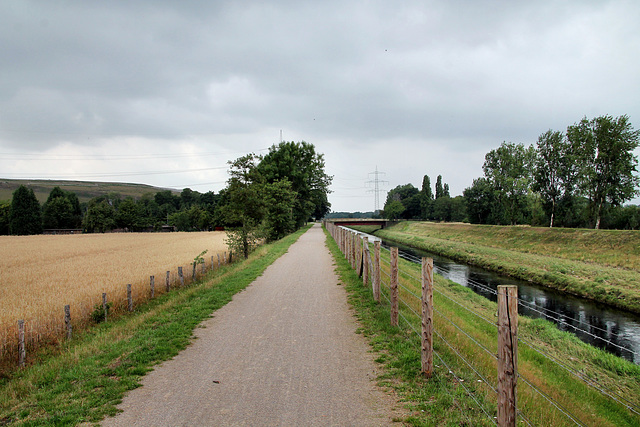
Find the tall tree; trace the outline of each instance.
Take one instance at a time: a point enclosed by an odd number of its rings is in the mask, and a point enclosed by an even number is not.
[[[298,143],[294,142],[283,142],[270,148],[268,154],[261,159],[258,168],[267,183],[272,183],[286,179],[291,183],[291,190],[296,193],[293,214],[296,227],[300,227],[310,219],[312,215],[316,215],[317,220],[329,212],[330,207],[327,196],[330,192],[329,187],[333,178],[325,173],[324,155],[316,153],[314,145],[303,141]]]
[[[261,226],[263,221],[266,209],[264,195],[264,178],[257,168],[259,157],[252,153],[229,162],[230,166],[229,173],[230,177],[227,188],[223,190],[224,194],[225,204],[221,207],[226,224],[230,228],[227,234],[227,243],[233,252],[240,254],[247,258],[251,252],[257,245],[265,233]]]
[[[527,194],[530,188],[532,177],[531,172],[535,151],[532,146],[525,148],[523,144],[504,143],[497,149],[491,150],[485,157],[483,168],[486,179],[493,187],[504,214],[504,220],[513,225],[523,221],[527,205]]]
[[[473,224],[491,224],[497,222],[495,215],[498,208],[497,201],[493,187],[489,181],[485,177],[481,177],[474,180],[472,185],[463,191],[463,195],[465,200],[469,221]]]
[[[435,199],[437,199],[444,196],[444,190],[443,186],[442,177],[441,175],[438,175],[435,187]]]
[[[638,147],[640,130],[634,130],[627,115],[616,118],[606,115],[589,120],[585,117],[580,122],[568,127],[567,132],[567,137],[576,152],[580,154],[579,159],[581,180],[580,187],[583,193],[589,200],[590,206],[596,229],[600,228],[601,219],[605,205],[609,203],[614,206],[618,206],[638,194],[639,178],[634,174],[637,170],[638,159],[632,152]]]
[[[114,228],[116,224],[115,219],[115,210],[106,198],[102,197],[98,197],[89,201],[88,208],[83,221],[83,227],[88,233],[99,232],[103,233]]]
[[[280,239],[295,230],[295,221],[293,213],[293,208],[296,194],[291,188],[291,183],[285,179],[265,185],[265,189],[264,193],[266,209],[265,220],[265,232],[268,240],[272,241]]]
[[[554,226],[558,202],[573,195],[577,181],[577,158],[572,146],[561,131],[548,130],[538,137],[532,189],[538,192],[548,209],[550,227]]]
[[[0,201],[0,235],[9,235],[9,222],[11,203],[10,201]]]
[[[77,228],[81,225],[82,214],[78,198],[75,193],[62,190],[61,188],[56,186],[51,191],[47,200],[42,207],[43,225],[44,229],[52,229]]]
[[[42,218],[41,207],[32,189],[20,184],[13,194],[9,216],[9,232],[13,235],[30,235],[42,233]]]
[[[421,219],[429,219],[431,216],[431,210],[434,198],[434,196],[431,188],[430,179],[428,175],[424,175],[422,183],[420,194]]]

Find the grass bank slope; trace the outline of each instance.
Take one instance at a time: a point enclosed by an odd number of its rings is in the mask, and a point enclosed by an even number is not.
[[[553,288],[640,314],[640,231],[566,229],[433,223],[427,222],[402,222],[387,229],[374,232],[378,236],[517,278]]]
[[[373,300],[370,286],[365,286],[331,238],[327,241],[336,261],[336,269],[350,296],[350,301],[360,322],[362,332],[369,340],[386,372],[378,379],[383,385],[393,388],[401,397],[410,413],[402,422],[414,426],[469,425],[493,425],[496,412],[496,376],[497,329],[495,325],[497,304],[439,275],[434,275],[434,376],[426,380],[420,373],[420,301],[420,265],[399,259],[400,327],[391,327],[388,298],[389,251],[381,251],[383,282],[381,304]],[[520,377],[518,388],[519,425],[567,426],[571,425],[606,426],[622,425],[637,426],[640,421],[640,367],[582,342],[570,333],[561,331],[548,321],[519,316],[518,372]]]
[[[107,182],[79,181],[53,180],[26,180],[0,179],[0,200],[11,200],[13,192],[22,184],[32,189],[40,203],[44,203],[47,199],[52,189],[57,186],[64,190],[72,192],[76,194],[81,202],[88,202],[91,198],[102,196],[111,193],[118,193],[124,198],[128,196],[138,199],[143,195],[147,193],[154,194],[165,189],[143,184]],[[176,189],[171,191],[179,193]]]

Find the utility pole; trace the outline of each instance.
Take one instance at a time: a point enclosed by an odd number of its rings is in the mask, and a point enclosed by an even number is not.
[[[377,166],[374,172],[369,173],[370,177],[372,175],[374,177],[365,183],[369,185],[373,184],[374,188],[371,190],[367,190],[374,193],[374,214],[376,214],[380,209],[379,193],[385,190],[380,189],[380,184],[388,184],[388,181],[382,180],[381,181],[380,176],[386,174],[383,172],[379,172]]]

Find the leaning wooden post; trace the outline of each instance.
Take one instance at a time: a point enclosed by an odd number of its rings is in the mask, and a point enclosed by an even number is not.
[[[104,320],[105,322],[107,321],[108,313],[107,294],[106,293],[102,293],[102,300],[104,316]]]
[[[127,284],[127,292],[128,310],[129,312],[133,311],[132,289],[132,285],[131,284]]]
[[[398,286],[398,247],[392,247],[390,253],[391,253],[390,268],[390,291],[391,313],[391,326],[399,326],[399,309]]]
[[[369,254],[368,237],[364,235],[363,240],[363,286],[368,286],[369,276]]]
[[[26,358],[25,337],[25,333],[24,320],[18,320],[18,350],[19,358],[18,363],[19,367],[24,367]]]
[[[517,286],[498,286],[498,403],[497,407],[498,417],[498,426],[516,426],[517,401],[517,366],[518,344],[517,340],[518,312]]]
[[[192,275],[192,282],[195,282],[196,278],[196,265],[197,265],[195,261],[193,262]]]
[[[151,275],[153,276],[150,276],[150,297],[152,300],[155,296],[155,276]]]
[[[201,272],[203,276],[206,272],[206,264],[204,260],[205,259],[202,259]]]
[[[422,338],[421,361],[422,371],[427,378],[431,378],[433,371],[433,258],[423,258],[422,259],[422,314]]]
[[[215,256],[211,255],[211,270],[214,270],[214,257]]]
[[[217,263],[219,269],[221,265],[221,263],[220,255],[218,252],[217,255]]]
[[[67,333],[67,339],[71,339],[72,337],[72,329],[70,311],[70,305],[65,305],[64,308],[64,320]]]
[[[181,287],[184,287],[184,278],[183,271],[182,267],[178,267],[178,274]]]
[[[373,281],[372,286],[374,299],[376,302],[380,302],[380,282],[381,278],[380,265],[380,253],[381,241],[374,241],[374,256]]]
[[[167,293],[170,292],[170,271],[166,271],[166,291]]]

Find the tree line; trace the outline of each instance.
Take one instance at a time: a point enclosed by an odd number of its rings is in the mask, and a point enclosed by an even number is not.
[[[310,219],[319,219],[329,212],[328,191],[332,178],[325,173],[323,154],[316,153],[314,145],[304,142],[285,142],[272,146],[264,157],[250,154],[229,162],[229,179],[226,187],[217,194],[212,191],[202,193],[186,188],[178,194],[170,190],[148,193],[137,199],[130,197],[123,198],[115,192],[91,199],[88,203],[80,203],[75,193],[55,187],[41,207],[32,189],[22,186],[15,190],[11,201],[0,202],[0,234],[24,235],[41,233],[46,229],[81,229],[86,233],[103,232],[119,229],[130,231],[158,231],[167,226],[183,231],[212,230],[221,226],[231,231],[230,236],[241,235],[242,253],[247,255],[257,241],[278,239],[300,227]]]
[[[483,166],[484,176],[474,180],[471,186],[465,189],[462,196],[451,198],[446,184],[442,184],[442,177],[438,176],[435,194],[431,191],[430,178],[426,174],[420,191],[411,184],[398,186],[389,192],[382,214],[387,218],[421,219],[507,225],[529,224],[534,226],[633,229],[640,229],[640,206],[623,204],[640,194],[638,187],[640,180],[636,174],[638,161],[633,152],[638,146],[640,131],[634,129],[626,115],[616,118],[606,115],[590,119],[584,118],[579,122],[567,127],[566,132],[548,130],[540,135],[536,143],[528,146],[507,142],[486,154]]]

